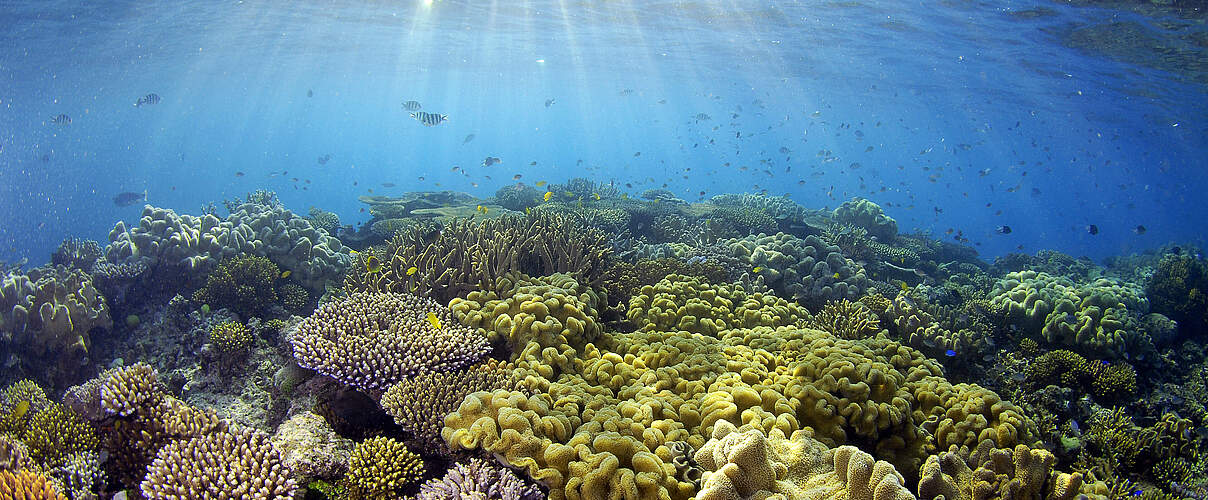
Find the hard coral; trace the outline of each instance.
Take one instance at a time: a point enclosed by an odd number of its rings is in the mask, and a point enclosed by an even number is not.
[[[767,284],[780,296],[810,305],[819,306],[827,301],[844,299],[857,300],[871,284],[863,268],[841,253],[839,247],[827,243],[816,236],[809,236],[803,239],[784,233],[778,233],[773,235],[750,236],[739,239],[724,240],[719,243],[727,247],[731,255],[744,261],[751,273],[762,276]]]
[[[431,297],[443,303],[482,287],[487,287],[510,271],[542,276],[557,273],[572,273],[590,284],[599,281],[604,268],[604,259],[609,253],[605,237],[600,231],[585,228],[561,216],[536,212],[526,216],[506,216],[488,220],[457,219],[435,234],[416,230],[400,231],[387,243],[380,270],[372,269],[363,261],[349,272],[344,285],[350,291],[407,292]]]
[[[870,309],[859,302],[852,302],[846,299],[839,301],[830,301],[816,314],[812,317],[808,324],[812,328],[829,332],[846,339],[859,339],[874,336],[881,331],[879,320]]]
[[[1146,286],[1146,294],[1151,300],[1154,311],[1167,315],[1178,322],[1181,331],[1189,333],[1200,333],[1208,329],[1208,264],[1190,255],[1180,254],[1178,255],[1167,255],[1162,258]]]
[[[27,500],[67,500],[67,497],[58,492],[52,484],[43,476],[27,470],[13,472],[6,470],[0,470],[0,498]]]
[[[685,331],[706,335],[715,335],[720,331],[735,328],[750,328],[756,326],[778,326],[801,325],[810,318],[808,311],[798,305],[772,295],[757,292],[748,294],[742,286],[721,284],[714,285],[695,277],[673,274],[651,286],[644,286],[641,291],[630,300],[627,316],[638,328],[648,331]]]
[[[226,354],[236,354],[245,352],[252,340],[252,335],[249,329],[241,323],[232,321],[227,321],[214,326],[210,329],[209,336],[209,342],[213,345],[220,351]]]
[[[510,469],[496,464],[471,457],[468,463],[456,463],[448,470],[443,478],[430,480],[422,485],[416,500],[460,500],[464,499],[487,500],[543,500],[545,496],[539,487],[525,482]]]
[[[184,440],[175,441],[160,449],[155,459],[148,468],[140,489],[145,498],[171,500],[214,500],[236,498],[259,500],[263,499],[286,500],[292,498],[297,488],[288,471],[282,464],[280,453],[272,446],[267,435],[248,429],[235,430],[227,429]]]
[[[1022,443],[1011,448],[995,448],[991,442],[983,441],[972,451],[959,451],[953,448],[947,452],[929,457],[922,470],[918,489],[920,498],[926,500],[941,498],[948,500],[978,500],[996,498],[1010,499],[1043,498],[1051,500],[1062,500],[1079,498],[1083,477],[1080,473],[1067,474],[1054,471],[1055,456],[1046,450],[1030,448]]]
[[[458,369],[475,363],[490,351],[485,337],[453,320],[448,308],[440,305],[431,299],[403,293],[355,293],[341,301],[324,304],[298,326],[291,341],[298,364],[365,390],[383,390],[405,378],[424,371],[440,372]]]
[[[51,403],[50,405],[32,416],[22,436],[22,440],[28,447],[32,458],[50,467],[56,467],[62,464],[70,454],[85,451],[95,451],[99,443],[95,429],[73,412],[60,403]]]
[[[873,202],[862,198],[855,198],[845,202],[836,209],[833,214],[834,218],[841,223],[847,223],[864,228],[881,242],[890,242],[896,237],[898,229],[896,221],[892,218],[885,215],[880,206]]]
[[[381,398],[380,403],[384,410],[393,417],[396,423],[412,434],[412,443],[423,452],[431,454],[447,454],[447,447],[441,436],[445,416],[455,411],[467,395],[474,392],[513,388],[516,384],[512,379],[511,371],[494,360],[462,370],[446,372],[421,372],[401,380],[386,391]]]
[[[193,300],[198,303],[208,304],[213,308],[228,308],[245,318],[262,313],[268,306],[279,300],[274,285],[280,274],[278,267],[267,258],[243,255],[222,262],[207,278],[206,284],[194,293]]]
[[[353,498],[393,498],[399,495],[400,490],[418,481],[424,473],[424,463],[420,457],[406,448],[403,443],[384,437],[375,437],[357,444],[351,455],[348,472],[344,480],[347,493]]]

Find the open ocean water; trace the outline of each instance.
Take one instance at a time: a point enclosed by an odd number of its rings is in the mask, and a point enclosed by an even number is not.
[[[514,275],[491,286],[505,271],[569,272],[592,292],[558,282],[553,293],[580,294],[589,332],[562,338],[571,356],[589,357],[585,341],[621,350],[636,332],[684,330],[725,342],[727,327],[684,327],[698,318],[644,318],[640,297],[699,278],[703,286],[741,284],[810,311],[763,315],[837,335],[855,323],[824,323],[823,317],[876,318],[892,339],[933,359],[952,382],[978,383],[1012,400],[1037,424],[1027,444],[1055,452],[1057,468],[1112,490],[1082,490],[1101,497],[1205,498],[1205,427],[1207,419],[1208,263],[1201,253],[1208,224],[1208,6],[1200,0],[1026,1],[545,1],[0,1],[0,342],[0,383],[12,389],[0,396],[0,438],[30,440],[42,406],[21,406],[19,379],[29,377],[55,401],[69,388],[114,368],[147,361],[158,373],[170,396],[270,436],[308,404],[344,439],[396,436],[421,452],[429,480],[458,458],[405,424],[381,393],[419,373],[461,373],[485,354],[447,351],[445,364],[399,375],[353,375],[323,363],[345,358],[306,344],[306,332],[332,311],[394,310],[378,302],[355,305],[345,292],[413,292],[437,303],[400,302],[414,324],[438,332],[494,328],[466,310],[483,288],[506,297]],[[33,449],[33,464],[73,499],[139,489],[149,498],[171,498],[149,455],[141,462],[106,448],[124,414],[108,401],[95,415],[73,406],[101,442]],[[511,239],[521,258],[477,261],[415,256],[444,244],[465,255],[493,251],[466,226],[537,220],[535,237],[574,247],[550,258]],[[919,465],[946,447],[930,441],[914,459],[889,453],[856,427],[849,442],[898,467],[911,494],[923,495]],[[548,378],[540,392],[572,365],[544,370],[526,365],[524,334],[496,335],[490,356]],[[98,467],[108,474],[74,490],[61,470],[68,452],[105,450]],[[346,477],[307,469],[296,481],[320,479],[348,489],[350,498],[395,498],[418,492],[419,479],[396,491],[366,489]],[[524,469],[527,458],[487,449],[555,499],[569,487]],[[1107,414],[1127,433],[1147,430],[1165,445],[1107,443]],[[314,388],[313,374],[363,393],[360,407]],[[681,478],[650,490],[690,499],[703,486]],[[931,427],[894,421],[878,431],[930,435]],[[1059,384],[1041,375],[1031,359],[1048,359],[1047,373],[1085,373]],[[705,446],[704,426],[682,423],[689,448]],[[215,360],[213,352],[259,360],[239,369]],[[233,271],[242,254],[273,262]],[[185,244],[172,223],[201,228]],[[156,435],[160,451],[188,440]],[[307,385],[312,401],[279,388]],[[843,298],[864,303],[863,309],[835,309]],[[387,423],[347,420],[368,411]],[[1129,446],[1146,451],[1125,458],[1110,454]],[[207,233],[221,219],[235,230]],[[668,446],[650,446],[667,463]],[[757,418],[735,411],[731,423]]]

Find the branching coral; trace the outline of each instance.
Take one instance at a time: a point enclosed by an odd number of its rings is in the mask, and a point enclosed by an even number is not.
[[[600,231],[583,228],[560,216],[550,214],[534,213],[527,216],[508,216],[485,220],[457,219],[435,235],[412,230],[397,233],[386,245],[379,270],[362,260],[347,276],[344,286],[351,291],[408,292],[431,297],[443,303],[479,288],[491,286],[499,277],[514,271],[540,276],[558,273],[572,273],[589,283],[598,281],[604,269],[604,259],[609,253],[604,235]]]
[[[144,498],[171,500],[215,500],[233,498],[257,500],[287,500],[292,498],[298,486],[288,476],[289,470],[282,466],[280,454],[271,444],[267,435],[248,429],[227,429],[201,435],[190,439],[175,441],[163,447],[149,467],[140,488]]]
[[[1167,315],[1178,322],[1181,330],[1185,332],[1196,333],[1203,332],[1208,325],[1208,264],[1190,255],[1165,255],[1158,264],[1146,287],[1146,294],[1152,302],[1154,311]]]
[[[422,485],[416,500],[460,500],[464,499],[537,500],[543,500],[545,496],[538,486],[527,483],[510,469],[472,457],[468,463],[455,463],[442,478],[430,480]]]
[[[6,470],[0,470],[0,497],[9,499],[34,500],[67,500],[67,497],[58,492],[54,486],[43,476],[27,470],[13,472]]]
[[[209,335],[209,342],[216,347],[222,352],[228,354],[236,354],[245,352],[252,340],[252,335],[249,329],[241,323],[230,321],[213,326],[210,330]]]
[[[405,378],[423,371],[441,372],[458,369],[475,363],[490,351],[486,338],[453,320],[449,310],[429,298],[397,293],[355,293],[343,300],[323,305],[299,325],[292,340],[294,355],[300,364],[347,384],[367,390],[383,390]]]
[[[274,285],[280,274],[278,267],[267,258],[242,255],[222,262],[207,278],[207,283],[193,294],[193,300],[198,303],[208,304],[213,308],[229,308],[245,319],[259,314],[270,305],[277,302],[278,296]]]
[[[813,315],[807,325],[811,328],[826,331],[845,339],[858,339],[874,336],[881,331],[879,320],[870,309],[859,302],[852,302],[845,299],[837,302],[833,301],[829,302],[817,314]]]
[[[447,372],[421,372],[401,380],[389,388],[381,398],[380,403],[384,410],[393,417],[396,423],[412,434],[413,439],[409,441],[426,454],[447,454],[447,447],[441,436],[445,416],[455,411],[467,395],[473,392],[515,388],[511,371],[494,360],[462,370]]]
[[[400,490],[418,481],[424,472],[424,463],[420,457],[406,448],[403,443],[384,437],[375,437],[357,444],[351,455],[348,472],[344,480],[347,493],[353,498],[394,498],[399,496]]]

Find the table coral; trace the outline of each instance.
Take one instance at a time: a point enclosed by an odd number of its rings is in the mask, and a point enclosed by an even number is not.
[[[383,390],[404,378],[423,371],[448,371],[471,365],[487,354],[490,348],[485,337],[455,321],[447,308],[429,298],[397,293],[355,293],[340,301],[324,304],[298,326],[291,340],[295,357],[301,366],[312,369],[347,384],[366,390]]]

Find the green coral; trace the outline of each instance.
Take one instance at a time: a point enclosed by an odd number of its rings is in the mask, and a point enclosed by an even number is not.
[[[49,467],[57,467],[72,453],[84,451],[96,451],[99,441],[95,429],[76,414],[60,403],[51,403],[44,409],[38,412],[31,417],[22,435],[22,440],[28,446],[30,454],[34,459]]]
[[[303,287],[294,283],[287,283],[278,288],[277,294],[280,298],[282,306],[287,310],[293,313],[309,313],[308,308],[310,304],[310,293]]]
[[[424,473],[424,465],[422,459],[416,454],[407,449],[403,443],[387,437],[374,437],[357,444],[352,452],[344,482],[348,496],[355,498],[387,498],[398,497],[402,489],[418,481]]]
[[[1163,256],[1147,285],[1146,290],[1154,311],[1164,314],[1177,321],[1181,330],[1190,333],[1202,333],[1208,329],[1208,264],[1191,256],[1181,254]]]
[[[209,304],[214,307],[223,307],[228,308],[245,318],[261,313],[265,307],[278,301],[278,296],[274,284],[280,275],[278,266],[265,257],[243,255],[223,261],[207,278],[207,283],[193,294],[193,301],[200,303]]]
[[[252,336],[250,330],[240,322],[229,321],[213,326],[209,332],[209,341],[222,352],[230,354],[245,352],[252,340]]]

